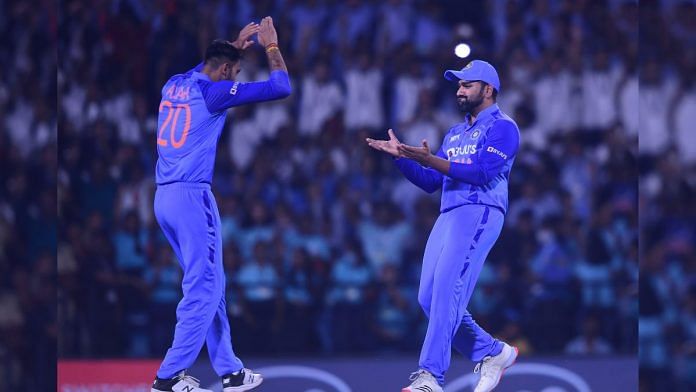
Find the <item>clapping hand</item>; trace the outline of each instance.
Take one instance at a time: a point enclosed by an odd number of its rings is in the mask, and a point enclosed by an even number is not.
[[[399,144],[398,149],[400,156],[411,159],[418,162],[423,165],[428,166],[428,162],[432,154],[427,142],[424,138],[420,147],[411,146],[403,144]]]
[[[262,18],[259,26],[258,35],[258,41],[264,48],[271,44],[277,44],[278,40],[277,33],[273,24],[273,19],[269,16]]]
[[[400,157],[402,156],[399,150],[401,143],[396,137],[392,129],[388,129],[389,140],[377,140],[369,138],[366,138],[366,142],[367,142],[369,146],[376,150],[385,152],[395,157]]]

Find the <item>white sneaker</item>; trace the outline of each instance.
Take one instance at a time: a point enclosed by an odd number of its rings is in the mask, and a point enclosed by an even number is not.
[[[178,375],[170,379],[162,379],[156,378],[151,389],[151,392],[212,392],[211,390],[200,388],[200,381],[193,377],[185,374],[185,371],[181,371]]]
[[[235,374],[228,374],[222,377],[223,392],[241,392],[250,390],[260,385],[263,381],[263,377],[259,374],[255,373],[249,369],[245,368]]]
[[[503,342],[503,348],[501,353],[493,357],[489,356],[485,357],[474,369],[474,373],[482,372],[478,383],[473,392],[490,392],[497,386],[505,370],[514,364],[518,355],[518,349]]]
[[[409,379],[413,382],[408,387],[403,388],[401,392],[443,392],[443,390],[438,383],[431,373],[425,370],[419,370],[419,371],[412,373]]]

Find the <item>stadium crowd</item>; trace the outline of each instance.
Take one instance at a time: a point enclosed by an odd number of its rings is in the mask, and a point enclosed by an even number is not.
[[[34,9],[30,3],[19,1],[1,1],[0,6],[0,36],[4,37],[0,49],[0,165],[0,278],[0,377],[5,388],[17,391],[36,391],[55,390],[56,369],[55,364],[58,327],[56,311],[56,237],[57,131],[56,58],[51,55],[56,46],[57,12],[51,1],[34,2],[39,9]]]
[[[693,125],[696,120],[696,85],[694,77],[696,68],[696,7],[692,1],[657,2],[641,5],[641,52],[646,54],[641,60],[640,108],[641,120],[639,172],[640,178],[639,223],[641,264],[639,281],[640,291],[639,345],[640,349],[640,391],[690,391],[696,389],[696,248],[696,210],[693,201],[696,197],[696,144],[693,137]]]
[[[229,313],[235,347],[242,355],[273,353],[342,353],[417,350],[426,325],[416,299],[420,263],[429,230],[438,214],[439,194],[427,195],[403,179],[390,160],[366,147],[364,137],[384,138],[390,126],[407,143],[418,144],[423,137],[438,147],[445,132],[463,116],[456,110],[455,86],[442,80],[442,71],[466,64],[452,54],[455,44],[465,40],[474,49],[471,57],[491,60],[501,74],[500,106],[520,124],[523,143],[510,180],[510,209],[503,233],[487,262],[469,307],[479,324],[529,353],[611,354],[636,352],[638,302],[637,135],[638,79],[637,68],[638,9],[635,2],[537,1],[487,1],[486,7],[427,1],[207,1],[199,2],[122,0],[95,4],[69,0],[59,42],[59,188],[60,208],[58,259],[61,357],[160,357],[170,344],[180,292],[181,269],[153,217],[156,111],[165,79],[196,66],[208,42],[217,37],[234,38],[240,25],[272,14],[295,91],[286,101],[234,108],[219,144],[213,188],[221,209]],[[240,81],[256,80],[268,76],[263,52],[254,47],[245,53]],[[665,64],[657,62],[659,76]]]

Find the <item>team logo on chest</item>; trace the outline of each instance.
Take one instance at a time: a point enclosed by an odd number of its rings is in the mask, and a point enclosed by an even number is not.
[[[480,129],[476,129],[472,132],[471,137],[473,139],[475,139],[479,137],[481,132],[480,133]]]

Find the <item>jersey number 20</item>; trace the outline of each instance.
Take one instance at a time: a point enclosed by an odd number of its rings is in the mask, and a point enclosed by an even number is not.
[[[169,100],[165,100],[160,103],[159,109],[160,113],[164,110],[167,110],[167,115],[160,129],[157,141],[158,145],[165,147],[167,147],[170,141],[172,146],[177,149],[183,146],[185,142],[190,129],[191,121],[191,112],[189,104],[173,104]],[[182,109],[184,109],[185,115],[183,130],[179,139],[177,141],[174,134]],[[162,137],[168,126],[170,126],[170,132],[169,141],[163,138]]]

